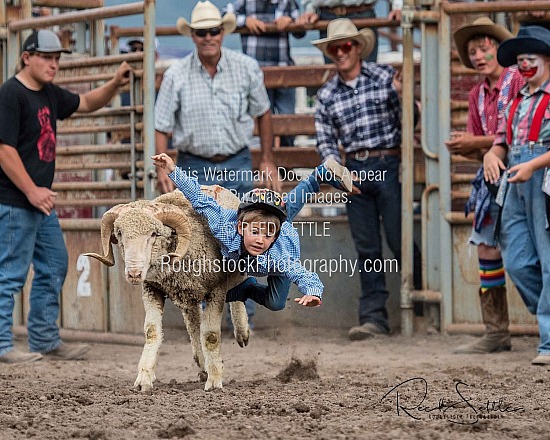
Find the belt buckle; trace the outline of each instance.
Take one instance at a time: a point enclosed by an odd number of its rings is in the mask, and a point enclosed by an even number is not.
[[[343,6],[333,7],[333,12],[335,15],[342,16],[347,15],[346,13],[347,11],[347,7]]]
[[[354,159],[358,161],[364,161],[368,159],[369,157],[369,150],[368,149],[354,153]]]

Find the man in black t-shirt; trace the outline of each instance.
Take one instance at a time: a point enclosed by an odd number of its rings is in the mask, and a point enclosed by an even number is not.
[[[81,95],[72,93],[52,84],[58,70],[61,52],[70,52],[63,49],[56,34],[48,30],[35,31],[25,40],[20,60],[21,70],[0,87],[0,232],[0,339],[0,363],[21,363],[39,360],[43,354],[51,358],[64,359],[77,359],[89,350],[88,346],[62,343],[56,322],[59,311],[59,295],[67,270],[67,254],[61,229],[54,209],[56,193],[51,190],[55,167],[56,145],[56,120],[68,117],[74,112],[91,112],[105,106],[116,94],[120,86],[126,84],[130,66],[125,62],[118,68],[112,80],[100,87]],[[25,353],[13,348],[12,334],[14,295],[21,291],[32,262],[34,274],[30,296],[30,309],[28,317],[28,340],[31,353]]]

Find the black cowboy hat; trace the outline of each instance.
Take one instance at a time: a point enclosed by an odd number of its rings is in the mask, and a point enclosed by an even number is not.
[[[543,27],[534,25],[523,27],[520,29],[517,37],[508,39],[502,42],[499,47],[497,53],[497,58],[500,65],[506,67],[517,64],[517,56],[521,54],[534,54],[550,56],[550,30]]]

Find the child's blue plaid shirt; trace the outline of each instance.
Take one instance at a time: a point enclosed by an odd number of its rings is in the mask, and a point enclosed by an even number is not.
[[[299,235],[290,222],[286,221],[282,223],[279,235],[270,248],[263,254],[255,258],[256,262],[246,266],[248,275],[259,276],[273,275],[286,277],[296,284],[302,294],[322,297],[323,285],[316,273],[305,270],[300,261],[300,250]],[[210,230],[220,243],[222,256],[229,259],[240,260],[242,253],[242,239],[237,230],[237,211],[221,207],[215,200],[201,191],[197,179],[190,177],[181,168],[177,167],[169,176],[179,189],[191,203],[194,209],[207,220]]]

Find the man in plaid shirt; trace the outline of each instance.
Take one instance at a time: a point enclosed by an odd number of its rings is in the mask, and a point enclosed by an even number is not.
[[[305,12],[298,18],[297,23],[308,26],[314,25],[317,21],[332,20],[340,18],[359,19],[369,19],[376,18],[375,9],[376,0],[303,0],[302,5]],[[401,12],[404,0],[390,0],[392,8],[387,17],[390,20],[401,21]],[[375,41],[373,49],[364,59],[371,62],[376,62],[378,53],[378,35],[377,28],[372,28]],[[321,39],[326,38],[327,34],[326,30],[320,30],[319,34]],[[330,57],[325,56],[325,63],[331,63]]]
[[[374,49],[375,37],[370,29],[358,30],[350,20],[345,18],[331,21],[328,27],[328,37],[311,42],[335,63],[338,74],[318,90],[315,117],[317,137],[317,149],[323,160],[331,157],[340,162],[338,143],[342,144],[346,154],[346,167],[361,180],[355,182],[362,193],[348,197],[347,210],[350,227],[358,255],[362,293],[360,298],[359,317],[360,326],[351,327],[349,334],[350,340],[359,340],[390,332],[386,307],[387,293],[384,273],[373,271],[373,265],[382,260],[380,229],[380,216],[383,223],[388,245],[399,262],[401,254],[401,185],[399,181],[401,130],[400,82],[392,66],[361,61]],[[415,286],[420,284],[420,260],[418,250],[415,245]]]
[[[298,0],[237,0],[226,6],[225,12],[236,14],[238,27],[247,27],[252,35],[241,35],[243,52],[257,60],[260,66],[289,66],[295,64],[290,55],[289,37],[286,31],[287,27],[300,16]],[[267,90],[271,105],[272,113],[285,114],[293,114],[295,109],[295,88],[276,88]],[[265,33],[267,22],[275,22],[279,33]],[[284,136],[281,140],[281,146],[293,146],[294,137]],[[291,33],[296,39],[305,37],[305,32]]]

